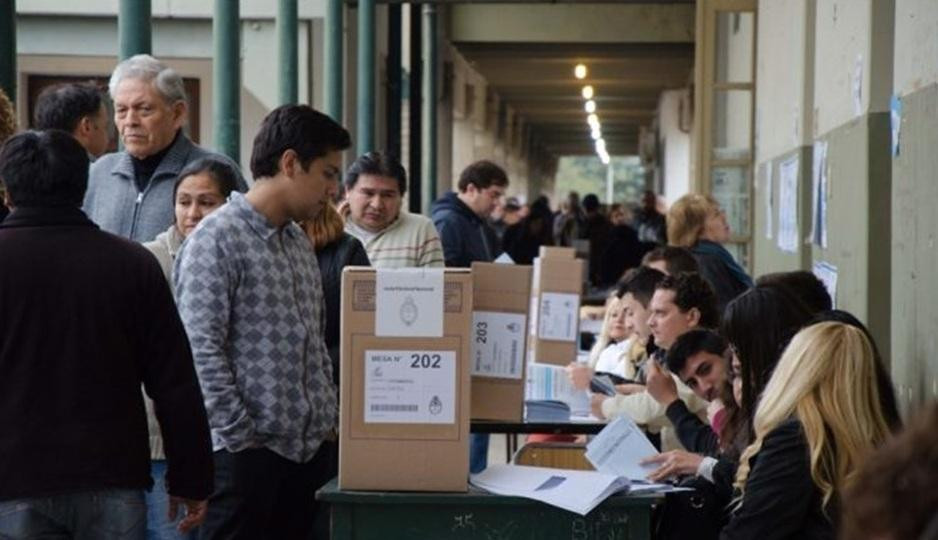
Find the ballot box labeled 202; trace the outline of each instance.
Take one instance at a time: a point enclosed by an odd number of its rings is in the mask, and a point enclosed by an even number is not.
[[[469,269],[379,269],[346,267],[342,277],[339,488],[345,490],[430,491],[463,491],[467,490],[470,404],[469,332],[472,315],[472,277]]]

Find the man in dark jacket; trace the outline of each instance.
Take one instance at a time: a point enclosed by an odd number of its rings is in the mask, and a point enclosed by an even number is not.
[[[66,132],[55,130],[17,134],[0,149],[0,179],[6,187],[6,202],[14,210],[0,226],[0,302],[6,314],[0,334],[0,491],[0,538],[144,538],[146,514],[143,491],[151,486],[147,423],[140,384],[154,401],[168,461],[167,479],[172,517],[183,505],[187,514],[178,527],[184,532],[199,524],[204,517],[213,474],[208,422],[187,339],[170,291],[156,259],[143,247],[98,229],[79,208],[88,183],[88,156],[82,146]]]
[[[503,169],[494,163],[484,160],[473,163],[464,169],[457,184],[458,193],[449,192],[431,206],[432,218],[439,234],[443,247],[446,267],[469,267],[473,261],[491,262],[500,252],[496,235],[486,221],[494,209],[509,183],[507,175]]]
[[[471,164],[462,171],[457,185],[458,193],[449,192],[431,206],[432,218],[439,233],[444,253],[446,267],[470,267],[473,261],[492,262],[500,252],[496,235],[487,222],[509,183],[507,175],[503,169],[490,161],[483,160]],[[470,441],[470,471],[477,474],[486,468],[489,438],[487,434],[472,434]]]

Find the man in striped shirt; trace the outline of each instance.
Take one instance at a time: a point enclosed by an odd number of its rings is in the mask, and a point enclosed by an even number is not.
[[[393,157],[379,152],[370,152],[361,156],[349,167],[346,176],[347,203],[343,213],[346,219],[346,232],[358,238],[364,246],[373,267],[382,268],[425,267],[444,267],[443,251],[437,231],[432,221],[424,216],[407,212],[402,206],[407,183],[406,172],[401,164]]]

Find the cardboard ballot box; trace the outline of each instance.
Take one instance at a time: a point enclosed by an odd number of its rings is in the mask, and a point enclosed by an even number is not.
[[[379,269],[346,267],[342,277],[339,487],[344,490],[466,491],[469,462],[469,417],[470,413],[469,332],[472,315],[472,277],[469,269]]]
[[[530,298],[532,268],[528,266],[476,262],[472,264],[473,290],[473,314],[471,332],[471,415],[473,419],[516,421],[522,421],[525,383],[525,360],[527,325],[527,314]]]
[[[555,247],[544,257],[534,258],[530,312],[528,358],[533,362],[566,365],[576,359],[579,320],[579,308],[584,270],[584,260],[566,256],[572,254],[572,248],[567,252],[557,252]]]
[[[540,246],[539,251],[539,258],[557,258],[574,259],[576,255],[575,249],[571,247],[547,246]]]

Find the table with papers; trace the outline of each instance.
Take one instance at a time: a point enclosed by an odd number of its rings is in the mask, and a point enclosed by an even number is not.
[[[317,498],[330,504],[331,520],[331,537],[337,540],[354,539],[365,540],[446,538],[455,540],[493,538],[504,540],[601,539],[645,540],[651,538],[651,513],[653,505],[661,501],[661,495],[639,495],[615,494],[605,500],[585,516],[526,498],[488,493],[470,486],[467,493],[368,492],[341,491],[334,480],[318,491]]]

